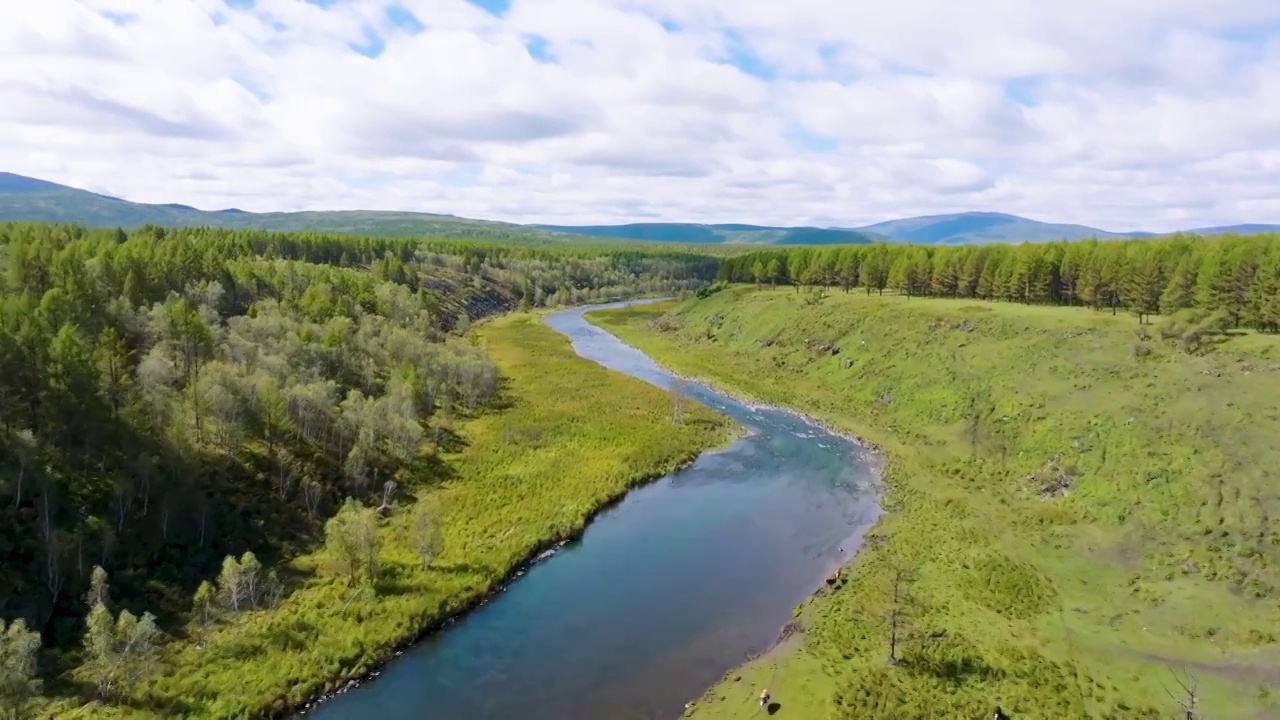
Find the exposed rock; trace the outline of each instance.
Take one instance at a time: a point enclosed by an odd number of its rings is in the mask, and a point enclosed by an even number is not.
[[[848,369],[853,366],[854,362],[852,358],[847,358],[842,361],[842,369]]]
[[[792,620],[782,627],[775,644],[779,644],[794,636],[802,634],[804,630],[803,626],[798,621]]]
[[[839,354],[840,349],[836,344],[821,340],[809,340],[806,343],[811,350],[818,354],[824,354],[832,356]]]
[[[1048,500],[1066,494],[1080,477],[1077,469],[1073,467],[1060,468],[1055,461],[1049,461],[1041,471],[1029,475],[1026,479],[1035,486],[1042,499]]]

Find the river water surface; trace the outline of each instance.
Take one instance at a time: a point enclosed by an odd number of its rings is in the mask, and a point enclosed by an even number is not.
[[[878,514],[874,487],[877,457],[869,450],[785,411],[747,405],[695,384],[686,396],[735,419],[751,433],[726,448],[704,454],[690,466],[629,494],[619,505],[595,518],[582,538],[536,566],[490,602],[406,652],[374,680],[319,706],[310,716],[325,720],[590,720],[679,717],[684,706],[752,653],[768,647],[798,605],[847,559]],[[548,325],[569,337],[579,356],[668,389],[674,378],[642,353],[584,320],[584,312],[617,304],[565,310],[545,317]]]

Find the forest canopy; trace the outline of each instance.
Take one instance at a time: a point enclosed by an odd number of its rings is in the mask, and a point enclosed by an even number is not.
[[[376,502],[390,482],[433,475],[432,448],[447,441],[444,416],[482,412],[499,388],[495,364],[462,336],[470,321],[519,308],[544,307],[695,288],[715,277],[716,260],[683,252],[573,248],[520,248],[468,241],[388,239],[213,229],[90,230],[77,225],[0,224],[0,528],[0,615],[42,635],[45,648],[75,648],[82,637],[94,566],[110,568],[112,601],[140,616],[152,611],[163,628],[186,616],[199,585],[248,549],[267,567],[318,543],[325,522],[349,496]]]

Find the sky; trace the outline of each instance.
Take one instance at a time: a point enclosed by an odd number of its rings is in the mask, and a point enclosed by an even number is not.
[[[1236,222],[1280,222],[1280,1],[1268,0],[397,0],[36,0],[0,2],[0,169],[135,200],[251,210],[395,209],[512,221],[574,224],[665,221],[850,226],[921,214],[986,209],[1116,230],[1165,230]]]

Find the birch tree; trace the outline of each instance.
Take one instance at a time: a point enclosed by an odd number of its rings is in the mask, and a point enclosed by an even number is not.
[[[442,515],[439,501],[432,496],[419,501],[415,510],[414,523],[414,544],[416,552],[424,570],[429,568],[442,551],[444,546]]]
[[[37,676],[37,662],[42,639],[38,632],[28,629],[24,620],[18,619],[8,624],[0,617],[0,720],[16,720],[24,716],[29,701],[40,693],[42,683]]]

